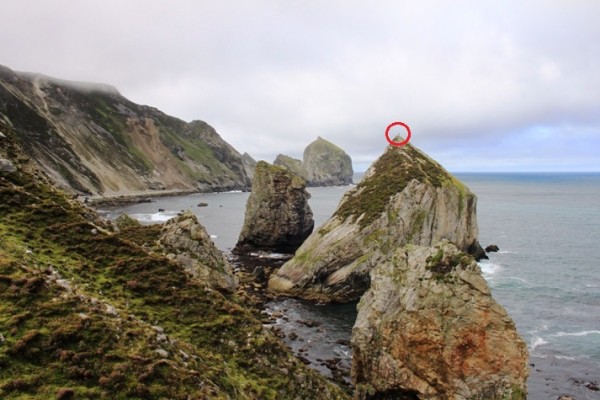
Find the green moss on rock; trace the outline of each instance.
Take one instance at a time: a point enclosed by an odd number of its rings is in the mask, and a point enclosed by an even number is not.
[[[384,212],[390,198],[404,189],[410,181],[415,180],[438,187],[451,184],[464,186],[454,178],[440,165],[409,144],[401,148],[391,147],[370,167],[371,173],[359,183],[352,194],[345,196],[344,200],[334,214],[343,220],[350,218],[354,220],[360,218],[359,223],[362,229],[370,224]]]

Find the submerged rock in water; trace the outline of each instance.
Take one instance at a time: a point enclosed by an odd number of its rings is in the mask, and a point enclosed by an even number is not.
[[[483,252],[477,240],[478,231],[476,219],[476,196],[464,185],[429,157],[409,144],[401,148],[390,147],[369,169],[360,183],[344,195],[334,215],[307,239],[292,259],[270,278],[269,287],[272,291],[327,302],[332,301],[345,302],[358,299],[369,287],[369,271],[382,259],[386,259],[394,250],[407,244],[429,246],[443,239],[453,242],[461,251]]]
[[[159,243],[167,251],[167,256],[185,268],[186,271],[194,277],[204,282],[210,287],[231,292],[235,291],[237,284],[237,280],[229,263],[225,257],[215,246],[205,229],[198,221],[195,215],[188,211],[165,223]]]
[[[311,233],[314,226],[313,214],[308,204],[308,199],[310,195],[306,190],[306,181],[301,177],[291,172],[284,167],[271,165],[261,160],[257,165],[252,186],[252,192],[247,201],[244,225],[234,251],[239,254],[260,250],[288,253],[294,252]]]
[[[528,353],[526,346],[516,331],[515,325],[502,306],[495,302],[475,260],[447,241],[443,241],[435,246],[419,246],[409,245],[392,250],[390,256],[379,261],[371,273],[371,286],[359,302],[357,319],[352,332],[353,366],[351,375],[358,389],[357,398],[367,398],[367,387],[373,392],[399,395],[411,393],[421,399],[523,399],[526,391]]]

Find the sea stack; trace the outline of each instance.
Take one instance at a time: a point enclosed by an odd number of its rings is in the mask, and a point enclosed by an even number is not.
[[[352,331],[352,377],[356,388],[355,399],[370,399],[370,393],[385,393],[386,398],[410,398],[443,400],[466,399],[495,400],[503,399],[520,400],[525,399],[528,373],[528,355],[526,345],[517,333],[514,323],[502,306],[495,302],[475,260],[444,239],[433,246],[419,246],[409,245],[392,250],[388,258],[377,265],[370,273],[371,282],[369,290],[362,296],[358,306],[358,316]]]
[[[326,302],[346,302],[359,299],[369,286],[369,273],[375,265],[388,257],[394,249],[410,244],[425,246],[430,246],[444,239],[451,241],[462,251],[474,254],[481,254],[482,250],[477,240],[478,232],[476,217],[476,196],[465,186],[437,163],[419,150],[409,144],[401,148],[390,147],[368,170],[360,183],[345,194],[333,216],[307,239],[292,258],[270,279],[269,287],[276,292]]]
[[[256,251],[266,251],[286,253],[293,253],[312,232],[314,225],[313,215],[308,203],[310,195],[306,190],[306,181],[300,176],[295,174],[284,167],[272,165],[260,160],[256,166],[254,178],[252,184],[252,191],[247,201],[244,225],[235,248],[234,253],[241,254]]]
[[[345,195],[332,218],[311,235],[291,259],[270,277],[269,288],[274,292],[324,302],[347,302],[361,298],[351,341],[353,352],[352,377],[358,399],[392,398],[429,399],[523,399],[526,393],[527,365],[527,349],[506,311],[494,301],[473,255],[479,256],[483,253],[477,239],[476,196],[440,165],[410,144],[400,148],[390,146],[366,173],[362,181]]]
[[[352,183],[353,172],[351,159],[347,153],[339,147],[319,136],[315,141],[308,145],[304,151],[303,158],[303,169],[307,179],[309,186],[324,186],[347,185]]]

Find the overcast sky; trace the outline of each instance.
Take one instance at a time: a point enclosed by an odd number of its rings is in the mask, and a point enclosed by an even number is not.
[[[122,94],[137,103],[152,105],[183,120],[203,119],[215,127],[222,137],[242,152],[271,162],[279,152],[300,158],[304,147],[320,135],[345,149],[353,159],[356,170],[363,170],[386,148],[385,129],[392,122],[401,121],[412,127],[412,142],[452,171],[600,171],[600,0],[495,1],[243,1],[1,0],[0,27],[0,63],[18,71],[33,71],[64,79],[107,83],[117,87]]]

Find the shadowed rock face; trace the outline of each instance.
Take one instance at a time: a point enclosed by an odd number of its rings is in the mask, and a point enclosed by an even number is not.
[[[220,137],[211,126],[201,121],[185,122],[167,115],[152,107],[138,105],[124,98],[115,88],[105,85],[62,81],[40,75],[14,72],[0,65],[0,119],[13,129],[20,144],[28,155],[62,187],[83,193],[94,194],[119,194],[136,191],[171,189],[210,191],[215,190],[247,189],[251,184],[240,154]]]
[[[472,257],[459,251],[455,246],[447,241],[443,241],[432,247],[408,245],[394,250],[390,256],[382,259],[372,271],[370,288],[363,296],[358,306],[358,316],[352,332],[353,363],[352,378],[358,389],[357,398],[369,399],[368,390],[384,393],[391,390],[415,394],[421,399],[522,399],[526,391],[528,353],[525,344],[519,336],[511,319],[503,308],[495,302],[477,264]]]
[[[358,299],[369,287],[369,273],[379,259],[388,255],[396,248],[409,244],[429,246],[443,239],[451,240],[462,251],[481,248],[477,242],[476,197],[465,186],[434,161],[412,146],[408,145],[401,148],[390,147],[369,169],[360,183],[343,197],[334,215],[307,239],[292,258],[270,279],[269,286],[273,291],[320,301],[350,301]]]
[[[243,228],[234,251],[239,254],[259,250],[289,253],[295,251],[310,234],[314,226],[313,214],[307,202],[310,196],[306,190],[306,183],[303,178],[291,172],[284,167],[271,165],[261,160],[257,165],[252,186],[252,192],[247,200],[245,219]]]

